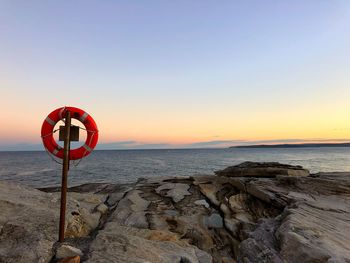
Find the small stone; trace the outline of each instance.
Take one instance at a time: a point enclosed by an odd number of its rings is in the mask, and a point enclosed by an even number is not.
[[[62,245],[57,249],[56,254],[56,258],[64,258],[76,256],[82,256],[83,254],[81,250],[77,248],[67,245]]]

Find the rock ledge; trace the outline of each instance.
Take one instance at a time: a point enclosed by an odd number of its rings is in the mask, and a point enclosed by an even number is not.
[[[216,171],[215,174],[219,176],[236,177],[276,177],[277,175],[294,176],[309,176],[309,170],[304,169],[300,166],[296,166],[284,164],[281,164],[277,162],[245,162],[235,166],[231,166],[219,171]]]

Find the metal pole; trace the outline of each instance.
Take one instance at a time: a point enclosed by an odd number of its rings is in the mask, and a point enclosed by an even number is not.
[[[63,242],[64,238],[65,228],[65,222],[66,206],[67,184],[67,178],[69,167],[69,162],[70,140],[70,135],[71,119],[70,112],[68,111],[66,112],[65,121],[65,128],[64,149],[63,163],[62,174],[61,195],[60,221],[59,228],[59,242]]]

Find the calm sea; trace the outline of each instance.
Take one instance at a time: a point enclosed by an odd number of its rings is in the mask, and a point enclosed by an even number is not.
[[[69,186],[90,182],[113,182],[117,183],[132,182],[141,177],[182,176],[201,174],[211,174],[216,170],[220,169],[246,161],[276,161],[288,164],[301,165],[314,173],[324,171],[350,171],[350,148],[339,148],[335,148],[256,149],[189,149],[163,150],[127,150],[105,151],[95,151],[89,156],[81,161],[77,166],[71,165],[69,176]],[[60,185],[61,166],[53,161],[45,152],[0,152],[0,180],[9,180],[19,182],[36,187]]]

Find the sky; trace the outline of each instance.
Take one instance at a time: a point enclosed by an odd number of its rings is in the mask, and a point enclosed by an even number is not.
[[[85,109],[95,120],[99,129],[101,149],[204,147],[224,147],[238,144],[319,141],[348,141],[350,136],[350,1],[345,0],[247,1],[165,1],[117,1],[37,1],[1,0],[0,8],[0,150],[19,149],[41,144],[40,131],[42,122],[51,111],[62,106],[73,106]]]

